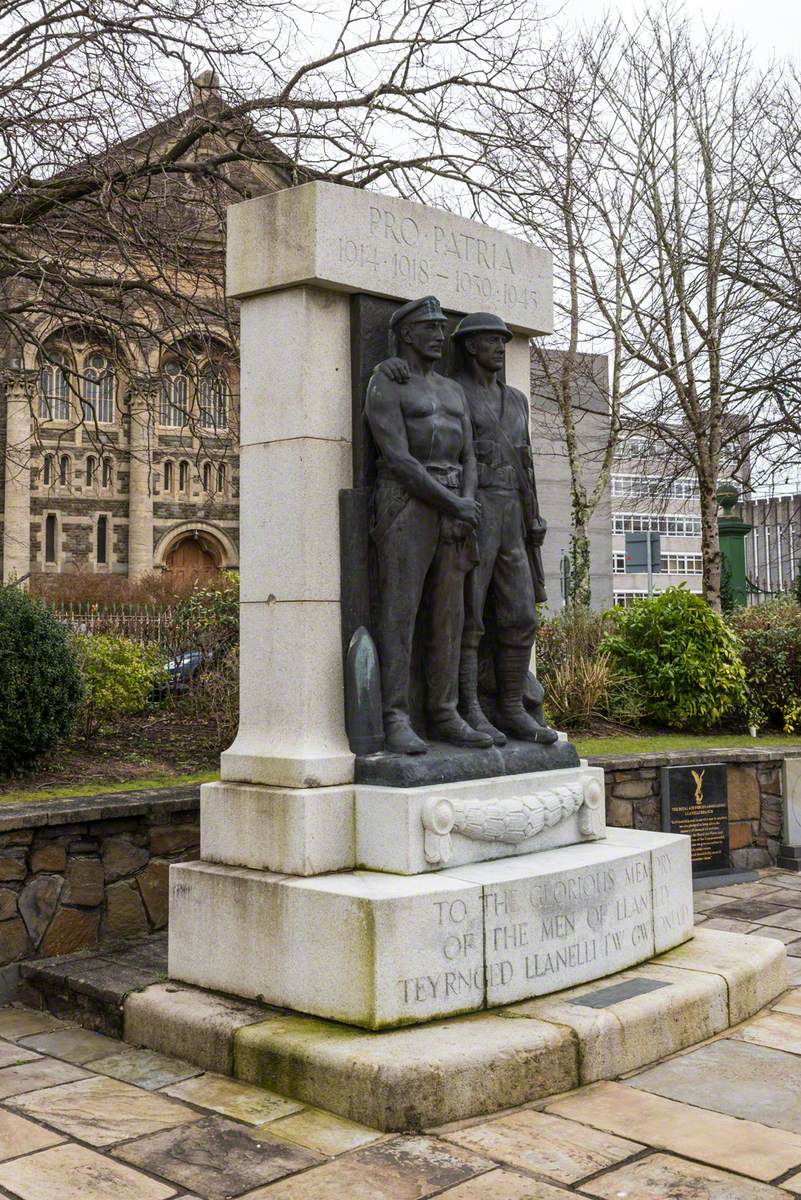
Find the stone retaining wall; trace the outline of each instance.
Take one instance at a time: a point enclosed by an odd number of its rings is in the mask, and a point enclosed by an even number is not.
[[[140,792],[117,796],[0,806],[0,975],[19,960],[66,954],[97,944],[165,928],[168,914],[168,864],[199,857],[199,787],[175,790]]]
[[[676,752],[615,758],[591,757],[588,762],[605,767],[607,823],[612,826],[656,830],[661,829],[661,767],[666,766],[693,765],[700,763],[724,763],[727,769],[730,850],[732,867],[747,869],[774,865],[779,851],[782,820],[782,762],[785,757],[801,755],[801,747],[791,749],[717,750],[697,752]]]

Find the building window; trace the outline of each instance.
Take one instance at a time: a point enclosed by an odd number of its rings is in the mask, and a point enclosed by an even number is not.
[[[212,464],[208,462],[203,465],[203,473],[202,477],[204,490],[210,493],[212,489]]]
[[[87,486],[91,486],[95,482],[96,470],[96,460],[93,456],[89,456],[86,461],[85,470],[85,478]]]
[[[166,460],[163,465],[163,489],[165,493],[172,493],[173,485],[173,464],[170,460]]]
[[[200,423],[202,428],[219,430],[227,428],[227,399],[225,378],[207,369],[200,377],[199,386],[199,399]]]
[[[111,365],[102,354],[91,354],[84,372],[82,391],[83,414],[86,421],[110,424],[114,422],[115,412],[115,377]]]
[[[701,521],[699,516],[680,514],[633,513],[614,513],[613,518],[613,532],[619,534],[631,531],[653,531],[669,536],[701,537]]]
[[[106,515],[100,515],[97,522],[96,547],[96,560],[98,564],[107,564],[107,558],[108,519]]]
[[[662,497],[679,498],[693,498],[699,496],[699,486],[697,480],[686,478],[667,481],[657,476],[646,476],[615,474],[612,478],[612,496],[632,498]]]
[[[69,386],[65,369],[63,363],[57,358],[42,367],[40,378],[39,418],[46,420],[69,420]]]
[[[225,491],[226,479],[226,469],[224,464],[220,464],[217,469],[217,490],[223,495]]]
[[[188,493],[190,472],[189,463],[185,460],[180,462],[179,467],[179,491],[182,493]]]
[[[102,461],[102,486],[105,488],[111,486],[113,473],[111,460],[105,457]]]
[[[161,389],[160,422],[163,426],[174,427],[181,427],[186,424],[187,414],[187,396],[188,392],[187,379],[180,365],[173,360],[164,365]]]
[[[52,485],[54,480],[54,456],[51,454],[47,454],[44,459],[43,472],[43,484],[48,487]]]
[[[703,562],[701,554],[680,554],[668,553],[661,556],[660,569],[662,573],[678,575],[701,575],[703,571]],[[615,552],[613,556],[613,574],[626,574],[626,553]]]
[[[69,484],[71,473],[71,461],[69,456],[65,454],[60,457],[59,466],[59,481],[60,485],[65,486]]]
[[[45,563],[56,563],[56,541],[57,519],[54,513],[46,516],[45,527]]]

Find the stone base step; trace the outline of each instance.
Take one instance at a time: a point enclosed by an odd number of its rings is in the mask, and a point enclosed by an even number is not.
[[[543,998],[409,1028],[373,1032],[287,1011],[267,1010],[173,981],[129,995],[125,1001],[125,1040],[267,1088],[382,1130],[414,1130],[485,1114],[540,1099],[596,1080],[614,1078],[702,1041],[748,1018],[788,987],[785,949],[778,941],[699,928],[692,941],[626,971]]]
[[[96,950],[89,950],[69,955],[20,964],[20,983],[16,998],[30,1006],[48,1010],[60,1018],[72,1020],[85,1028],[119,1038],[123,1036],[125,998],[130,993],[167,979],[167,934],[163,932]]]

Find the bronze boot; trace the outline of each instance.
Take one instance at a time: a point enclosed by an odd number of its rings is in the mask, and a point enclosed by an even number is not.
[[[501,746],[506,744],[507,737],[489,721],[481,708],[478,697],[478,653],[476,649],[467,649],[463,647],[460,662],[459,677],[460,711],[468,725],[478,732],[490,735],[494,744]]]
[[[536,722],[525,709],[523,703],[523,692],[528,674],[531,655],[530,648],[502,646],[498,648],[496,664],[497,688],[497,724],[506,734],[515,739],[548,745],[557,741],[557,732]]]

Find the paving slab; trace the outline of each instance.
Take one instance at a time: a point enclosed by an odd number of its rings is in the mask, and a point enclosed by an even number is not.
[[[262,1087],[252,1086],[223,1076],[207,1073],[163,1089],[163,1093],[250,1125],[258,1126],[301,1110],[303,1105]]]
[[[43,1088],[85,1079],[89,1073],[81,1068],[52,1058],[40,1057],[36,1060],[21,1065],[0,1070],[0,1100]]]
[[[801,931],[801,909],[795,908],[782,908],[770,917],[769,924],[774,928],[783,928],[794,930]]]
[[[738,1172],[761,1181],[770,1181],[797,1165],[801,1166],[801,1136],[723,1114],[705,1111],[619,1083],[602,1082],[594,1084],[548,1106],[547,1111],[602,1130],[635,1139],[645,1144],[677,1153],[710,1165]]]
[[[503,1163],[542,1175],[552,1182],[569,1184],[640,1153],[642,1145],[548,1113],[524,1110],[498,1119],[444,1135],[444,1139]]]
[[[773,938],[781,942],[786,945],[789,945],[799,938],[799,934],[797,930],[789,929],[778,927],[774,927],[769,924],[760,924],[754,932],[760,936]]]
[[[284,1176],[314,1166],[321,1157],[304,1148],[218,1116],[205,1118],[191,1125],[169,1130],[130,1142],[114,1150],[115,1157],[169,1180],[178,1187],[191,1187],[207,1200],[227,1200]]]
[[[575,1038],[568,1029],[532,1019],[516,1020],[484,1012],[415,1028],[373,1033],[310,1017],[288,1016],[239,1029],[235,1035],[237,1076],[373,1128],[388,1130],[415,1130],[523,1104],[576,1086],[578,1079]]]
[[[7,1105],[93,1146],[108,1146],[118,1142],[198,1120],[200,1114],[176,1101],[103,1076],[92,1076],[77,1082],[31,1092],[8,1100]]]
[[[159,1054],[153,1051],[126,1047],[118,1053],[91,1061],[91,1071],[107,1075],[150,1091],[154,1091],[200,1074],[200,1069],[188,1063]]]
[[[715,1041],[638,1073],[625,1081],[627,1085],[701,1108],[756,1121],[764,1125],[801,1134],[801,1058],[756,1044],[727,1038]]]
[[[0,1162],[56,1145],[64,1140],[61,1136],[0,1107]]]
[[[774,1010],[759,1017],[736,1030],[732,1031],[731,1038],[753,1042],[801,1056],[801,1017],[790,1013]]]
[[[748,1180],[728,1172],[663,1154],[655,1154],[582,1185],[582,1193],[609,1200],[625,1197],[629,1200],[786,1200],[788,1193],[780,1188]]]
[[[714,918],[729,918],[752,923],[770,923],[768,918],[777,913],[783,911],[780,903],[772,903],[765,900],[742,900],[728,903],[715,909],[713,914]]]
[[[174,1189],[82,1146],[67,1144],[0,1165],[0,1184],[22,1200],[111,1200],[166,1200],[174,1195]]]
[[[354,1152],[270,1187],[262,1188],[248,1195],[247,1200],[375,1200],[420,1200],[463,1182],[492,1168],[494,1164],[465,1150],[425,1137],[386,1140]]]
[[[333,1156],[372,1143],[383,1136],[380,1132],[336,1116],[323,1110],[312,1108],[304,1108],[300,1112],[269,1122],[270,1135],[281,1137],[325,1155]]]
[[[121,1045],[117,1040],[80,1028],[69,1028],[52,1032],[43,1032],[21,1038],[19,1044],[47,1055],[67,1061],[77,1065],[81,1065],[119,1050]]]
[[[771,1008],[771,1011],[789,1013],[801,1016],[801,988],[795,988],[785,993]]]
[[[0,1069],[36,1060],[41,1056],[34,1051],[13,1043],[0,1041]]]
[[[29,1009],[11,1008],[0,1009],[0,1037],[12,1041],[17,1041],[21,1038],[33,1034],[74,1027],[47,1012],[42,1012]]]
[[[703,924],[707,928],[746,935],[758,930],[760,927],[757,922],[749,922],[729,917],[723,917],[713,913]]]
[[[526,1177],[506,1169],[498,1169],[479,1176],[465,1183],[437,1194],[437,1200],[568,1200],[574,1193],[553,1185]]]

